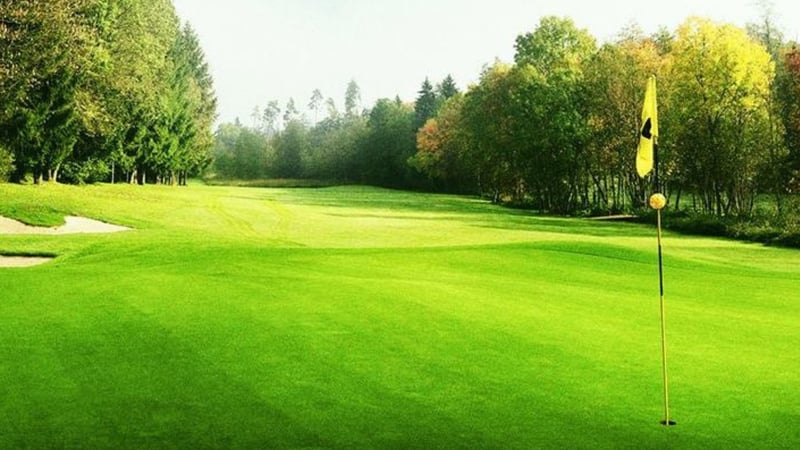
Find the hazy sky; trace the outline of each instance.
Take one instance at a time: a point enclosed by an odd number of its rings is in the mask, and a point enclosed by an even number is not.
[[[314,89],[319,88],[325,97],[332,97],[342,110],[346,85],[352,78],[360,85],[363,107],[370,107],[378,98],[399,96],[406,101],[413,101],[425,76],[435,83],[451,73],[461,89],[477,81],[482,67],[496,59],[513,61],[515,36],[534,29],[543,15],[570,16],[579,27],[588,29],[599,41],[609,41],[626,26],[636,22],[648,35],[663,25],[672,31],[691,14],[742,26],[760,19],[763,9],[759,0],[669,0],[653,1],[631,0],[590,1],[580,0],[173,0],[178,14],[196,29],[211,69],[219,102],[219,121],[231,121],[238,117],[248,125],[255,105],[263,106],[270,100],[279,100],[282,108],[291,96],[301,110],[305,110]],[[789,39],[800,40],[800,7],[797,0],[775,0],[770,2],[780,27]]]

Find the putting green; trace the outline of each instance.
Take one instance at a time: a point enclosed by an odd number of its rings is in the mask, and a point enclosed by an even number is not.
[[[100,235],[0,235],[0,254],[58,254],[57,260],[39,267],[0,269],[0,448],[38,447],[395,448],[550,448],[554,447],[787,448],[800,442],[800,304],[796,294],[800,277],[800,252],[729,241],[666,234],[664,243],[672,415],[678,426],[661,428],[661,360],[655,237],[653,227],[612,222],[538,217],[493,206],[477,199],[353,187],[314,189],[258,189],[193,186],[186,188],[120,186],[0,186],[0,215],[37,225],[57,225],[65,216],[78,215],[134,228],[130,232]]]

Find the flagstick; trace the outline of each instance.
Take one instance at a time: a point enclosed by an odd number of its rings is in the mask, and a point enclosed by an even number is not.
[[[664,404],[664,419],[661,423],[668,427],[676,424],[670,420],[667,367],[666,322],[663,276],[662,243],[662,219],[661,210],[667,205],[667,199],[661,192],[659,181],[658,146],[658,121],[656,93],[656,77],[653,75],[649,77],[645,92],[644,105],[642,110],[639,146],[636,159],[636,169],[639,176],[643,179],[653,169],[653,192],[648,201],[650,207],[657,211],[658,258],[659,270],[660,306],[661,325],[662,365]]]
[[[663,392],[664,398],[664,421],[661,423],[666,426],[676,425],[670,420],[669,409],[668,377],[667,370],[666,324],[663,278],[662,249],[662,237],[661,214],[661,209],[657,209],[657,216],[658,253],[659,273],[660,297],[661,333],[662,357]]]
[[[662,245],[662,216],[661,211],[666,203],[666,199],[661,196],[664,203],[655,208],[657,212],[657,234],[660,301],[661,333],[662,359],[663,392],[664,404],[664,419],[661,423],[668,427],[676,424],[670,420],[669,407],[669,397],[667,363],[666,324],[666,313],[664,293],[663,270]],[[654,191],[660,195],[659,175],[658,166],[658,144],[654,142]]]

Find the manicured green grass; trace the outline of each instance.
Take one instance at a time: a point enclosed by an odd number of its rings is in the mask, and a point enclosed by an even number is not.
[[[664,243],[672,414],[679,426],[662,428],[661,359],[655,236],[652,227],[599,221],[544,218],[492,206],[476,199],[351,187],[294,190],[191,186],[187,188],[119,186],[0,186],[0,213],[33,222],[55,223],[61,214],[83,215],[134,227],[136,231],[110,235],[0,236],[0,253],[55,253],[56,261],[36,268],[0,270],[0,448],[791,448],[800,443],[800,252],[729,241],[666,234]]]

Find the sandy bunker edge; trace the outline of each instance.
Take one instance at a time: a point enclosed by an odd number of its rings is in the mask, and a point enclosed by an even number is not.
[[[0,235],[15,235],[26,234],[45,235],[111,233],[132,230],[132,228],[121,226],[83,217],[73,216],[65,216],[65,224],[61,226],[52,228],[31,226],[18,221],[0,216]],[[0,254],[0,268],[23,267],[30,267],[47,263],[53,260],[56,256],[21,256]]]

